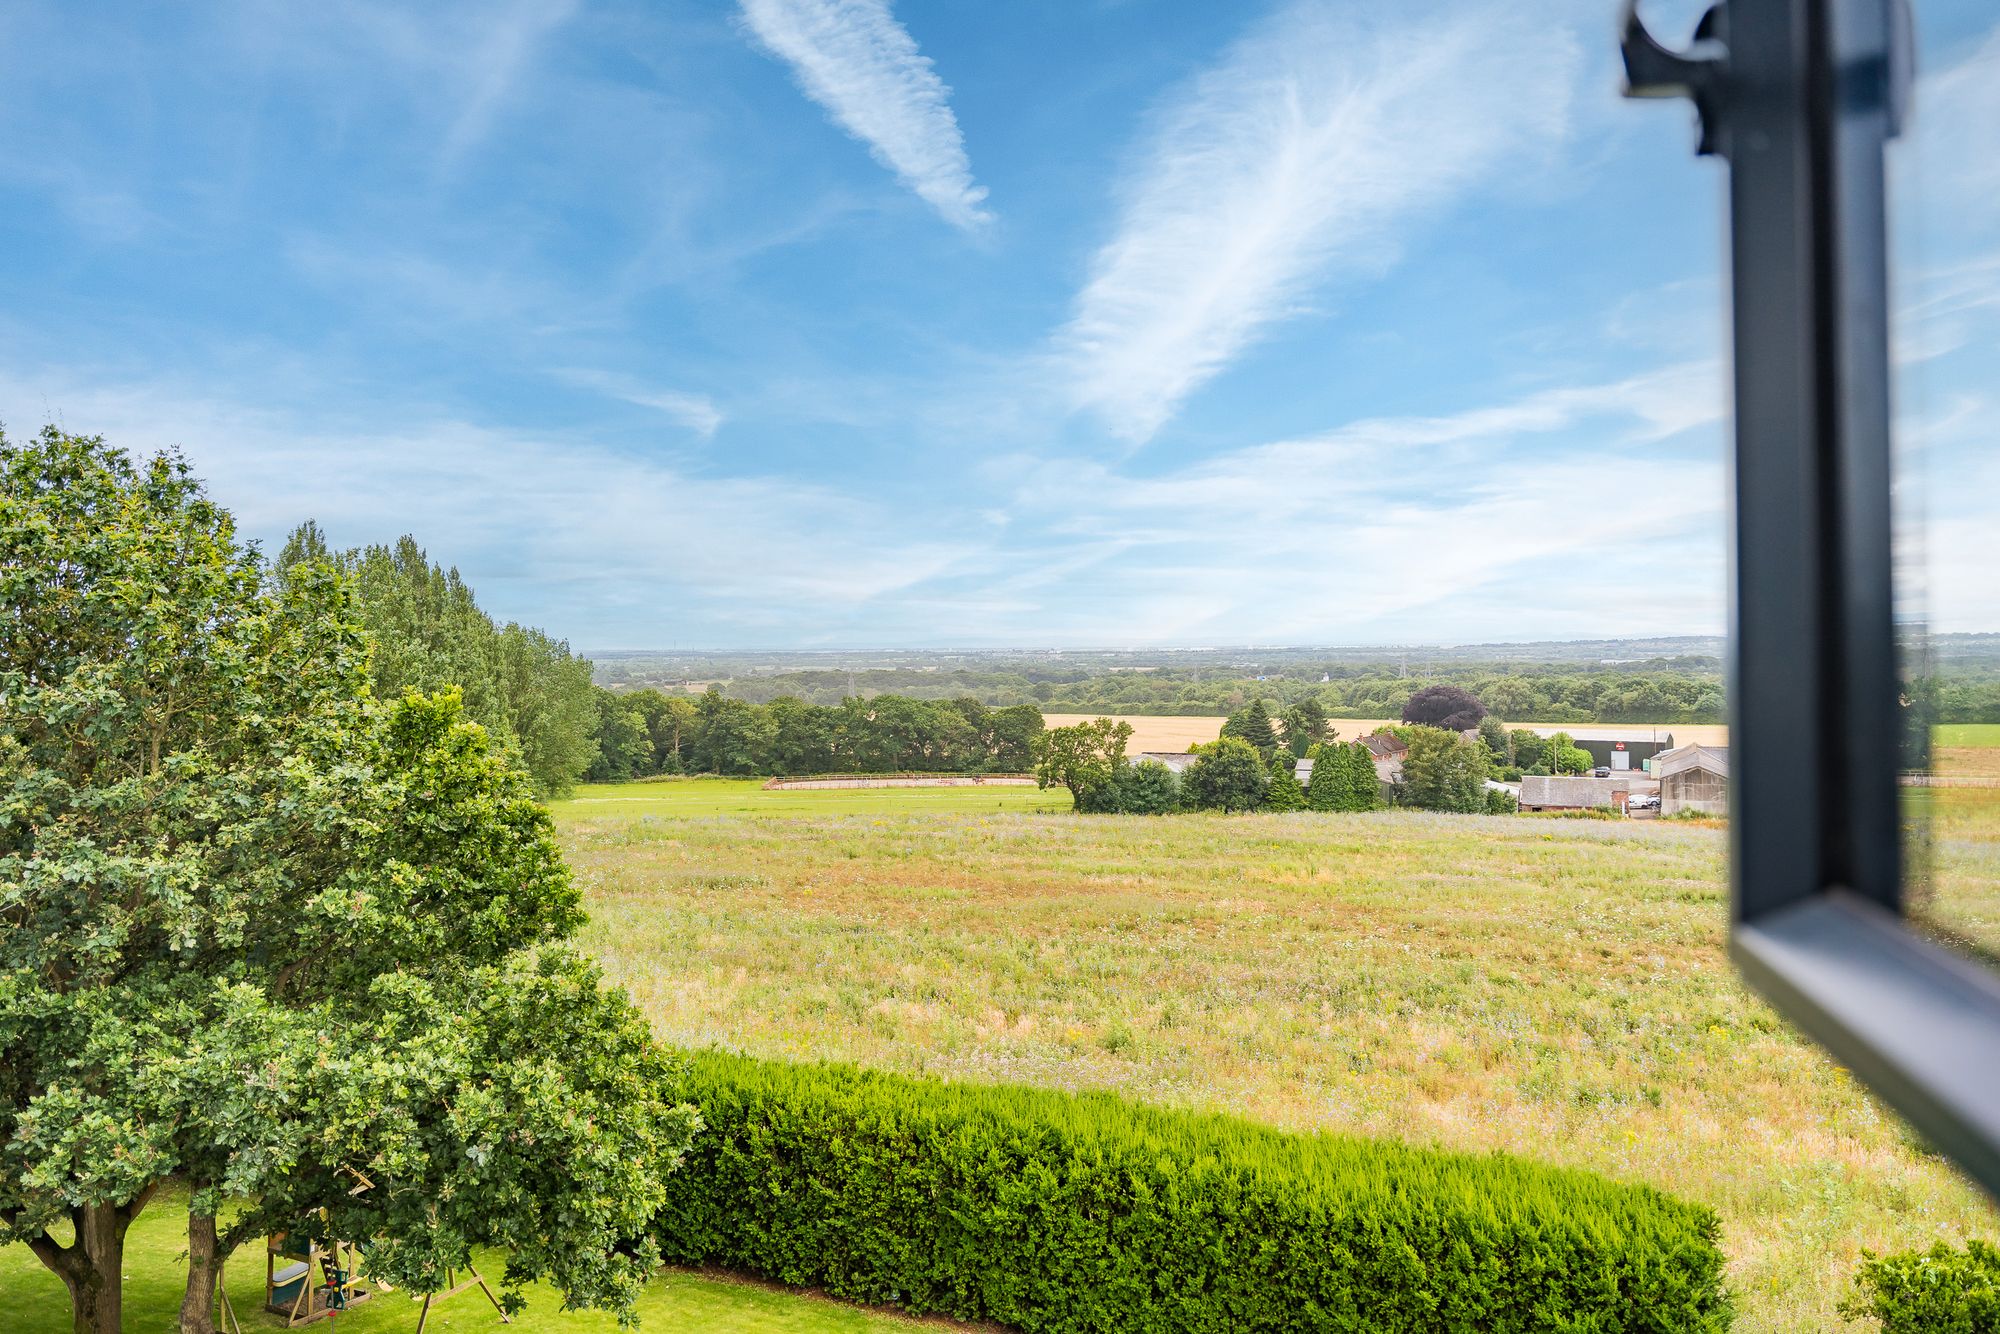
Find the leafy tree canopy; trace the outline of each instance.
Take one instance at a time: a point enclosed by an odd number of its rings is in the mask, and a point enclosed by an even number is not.
[[[1328,739],[1328,715],[1322,700],[1315,694],[1307,696],[1285,709],[1282,715],[1283,741],[1285,748],[1296,758],[1305,758],[1313,747]]]
[[[597,688],[597,750],[588,774],[595,782],[683,772],[804,775],[856,772],[1021,773],[1033,767],[1033,740],[1043,729],[1042,713],[1032,704],[993,709],[970,697],[934,702],[890,695],[849,699],[836,706],[823,706],[785,695],[757,705],[712,687],[693,699],[652,690],[615,691]]]
[[[1256,810],[1263,803],[1268,779],[1263,760],[1252,745],[1239,737],[1224,736],[1209,745],[1197,748],[1197,757],[1181,775],[1182,802],[1191,809],[1215,809],[1227,812]]]
[[[600,755],[595,732],[600,719],[593,695],[590,662],[573,657],[567,645],[529,626],[496,624],[480,607],[458,571],[433,564],[415,538],[406,534],[392,546],[376,545],[344,552],[333,552],[317,524],[309,520],[292,533],[276,562],[279,583],[287,582],[293,569],[330,563],[352,575],[356,615],[374,644],[369,673],[378,698],[395,699],[412,690],[428,692],[457,687],[470,718],[486,728],[502,752],[520,761],[543,796],[566,794]]]
[[[190,1184],[189,1281],[182,1330],[206,1334],[217,1264],[247,1237],[332,1207],[354,1236],[376,1239],[380,1272],[424,1292],[475,1245],[509,1250],[508,1302],[529,1278],[548,1277],[574,1302],[628,1310],[655,1252],[642,1224],[698,1123],[692,1110],[663,1103],[642,1021],[562,943],[580,924],[578,897],[526,775],[494,752],[455,692],[378,701],[369,690],[369,646],[344,572],[305,550],[274,578],[176,456],[143,460],[51,428],[24,445],[0,439],[0,979],[0,1242],[23,1241],[68,1286],[79,1331],[118,1330],[124,1231],[170,1175]],[[248,1201],[231,1227],[217,1227],[223,1198]]]
[[[1088,810],[1093,803],[1096,790],[1110,783],[1115,773],[1124,766],[1125,748],[1133,731],[1130,723],[1101,718],[1066,727],[1049,729],[1039,734],[1034,741],[1035,774],[1040,788],[1067,787],[1077,810]]]
[[[1487,809],[1485,782],[1489,772],[1489,752],[1483,743],[1444,729],[1416,725],[1406,735],[1410,750],[1402,757],[1402,802],[1423,809],[1457,812],[1479,812]]]
[[[1464,731],[1477,727],[1488,711],[1471,692],[1461,687],[1448,684],[1426,686],[1412,694],[1402,710],[1401,719],[1407,723],[1435,727],[1450,731]]]
[[[1288,750],[1280,750],[1271,762],[1263,803],[1265,808],[1277,812],[1288,812],[1306,809],[1306,794],[1296,776],[1296,760]]]
[[[1255,749],[1260,756],[1268,757],[1277,748],[1278,738],[1269,710],[1263,699],[1254,699],[1244,710],[1228,717],[1221,730],[1221,736],[1242,740]]]
[[[1548,738],[1540,762],[1553,773],[1559,775],[1578,775],[1591,773],[1596,763],[1589,751],[1575,745],[1569,734],[1565,732],[1558,732]]]
[[[1340,783],[1336,809],[1353,812],[1374,810],[1383,807],[1382,786],[1371,752],[1358,741],[1339,747],[1340,761],[1336,768]]]

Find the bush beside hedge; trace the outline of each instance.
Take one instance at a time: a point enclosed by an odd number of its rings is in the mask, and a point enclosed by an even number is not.
[[[1973,1239],[1962,1252],[1940,1241],[1929,1250],[1879,1256],[1866,1252],[1855,1277],[1855,1290],[1840,1309],[1845,1316],[1876,1319],[1884,1334],[1993,1334],[2000,1329],[2000,1250]]]
[[[686,1090],[709,1126],[669,1185],[660,1238],[670,1260],[717,1264],[853,1299],[1043,1331],[1123,1330],[1721,1330],[1730,1323],[1713,1212],[1652,1190],[1497,1155],[1478,1158],[1352,1138],[1289,1135],[1232,1118],[1137,1106],[1112,1096],[913,1080],[841,1066],[793,1065],[707,1052],[692,1058]]]

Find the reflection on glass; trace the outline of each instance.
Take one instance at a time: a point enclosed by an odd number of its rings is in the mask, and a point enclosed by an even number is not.
[[[1911,128],[1890,157],[1896,208],[1895,254],[1899,463],[1898,611],[1905,627],[1905,797],[1910,836],[1908,899],[1915,918],[1960,946],[2000,965],[2000,633],[2000,590],[1992,575],[2000,550],[2000,259],[2000,173],[1992,147],[2000,136],[2000,37],[1979,30],[1963,6],[1938,5],[1919,15],[1919,79]]]

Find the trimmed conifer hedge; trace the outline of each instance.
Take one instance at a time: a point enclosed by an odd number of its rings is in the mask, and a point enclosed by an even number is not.
[[[698,1104],[708,1126],[669,1183],[660,1237],[669,1260],[715,1264],[853,1299],[1042,1331],[1469,1330],[1657,1331],[1723,1330],[1730,1322],[1714,1213],[1654,1190],[1499,1155],[1473,1157],[1356,1138],[1290,1135],[1233,1118],[1141,1106],[1110,1095],[940,1083],[834,1066],[767,1062],[715,1052],[694,1055],[683,1094]]]

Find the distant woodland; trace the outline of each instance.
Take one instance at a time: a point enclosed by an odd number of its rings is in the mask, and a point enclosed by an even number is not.
[[[457,686],[468,713],[529,770],[542,795],[561,795],[581,780],[606,781],[675,773],[1021,772],[1047,713],[1235,716],[1263,701],[1274,715],[1300,712],[1328,718],[1401,718],[1413,693],[1439,685],[1462,687],[1501,720],[1557,723],[1710,723],[1727,721],[1720,645],[1710,640],[1371,650],[1188,650],[963,654],[611,655],[595,664],[541,629],[493,620],[456,571],[433,563],[415,540],[334,553],[310,522],[295,533],[276,563],[280,572],[306,557],[332,560],[354,579],[362,619],[374,639],[373,686],[378,697]],[[2000,722],[2000,635],[1959,635],[1931,640],[1927,667],[1908,692],[1935,722]]]
[[[1554,723],[1726,723],[1724,670],[1718,641],[1654,641],[1351,652],[1284,650],[1259,654],[1167,650],[1154,653],[1044,653],[857,655],[847,661],[818,665],[834,655],[607,655],[596,661],[596,678],[601,685],[693,695],[714,687],[728,697],[761,704],[785,697],[823,706],[882,694],[934,700],[971,698],[991,707],[1034,704],[1044,712],[1211,716],[1233,714],[1259,698],[1285,709],[1313,698],[1329,717],[1396,718],[1412,693],[1432,684],[1465,687],[1502,719]],[[2000,635],[1937,636],[1910,694],[1925,697],[1936,722],[2000,722]]]

